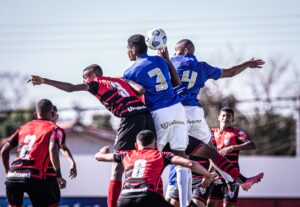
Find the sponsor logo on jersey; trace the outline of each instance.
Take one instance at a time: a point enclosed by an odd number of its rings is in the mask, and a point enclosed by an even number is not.
[[[161,124],[160,123],[161,128],[166,129],[171,126],[174,125],[183,125],[186,123],[184,121],[180,121],[174,120],[171,122],[165,122]]]
[[[129,193],[143,192],[147,192],[148,188],[146,187],[138,189],[124,189],[122,190],[122,194]]]
[[[29,178],[31,177],[31,173],[29,172],[8,172],[8,173],[7,177],[10,178]]]
[[[146,109],[146,106],[141,106],[135,107],[131,106],[126,109],[130,112],[136,110],[141,110]]]

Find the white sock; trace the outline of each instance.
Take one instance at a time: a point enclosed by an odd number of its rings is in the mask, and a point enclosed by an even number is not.
[[[189,180],[189,174],[188,170],[190,169],[183,167],[179,166],[175,166],[177,177],[177,182],[179,197],[180,207],[186,207],[188,204],[188,196],[189,188],[188,190]]]
[[[192,185],[192,171],[188,168],[187,167],[189,175],[188,179],[189,177],[188,190],[188,195],[187,197],[188,201],[188,205],[190,203],[193,198]]]

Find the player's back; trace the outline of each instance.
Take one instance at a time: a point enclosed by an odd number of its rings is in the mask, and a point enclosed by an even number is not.
[[[131,67],[124,72],[124,78],[135,81],[144,87],[146,91],[145,94],[145,100],[147,107],[149,107],[151,111],[170,106],[175,104],[179,102],[179,98],[173,88],[170,75],[168,66],[166,62],[162,57],[158,56],[149,56],[143,53],[139,58]]]
[[[106,108],[112,112],[115,116],[120,117],[127,117],[139,113],[144,113],[148,110],[140,98],[136,94],[135,92],[127,82],[121,78],[107,77],[102,76],[97,78],[98,79],[89,83],[90,87],[90,92],[97,97]]]
[[[221,75],[221,69],[219,68],[213,67],[209,65],[205,62],[199,62],[195,56],[191,54],[184,55],[174,56],[171,60],[179,76],[181,81],[181,85],[175,88],[176,91],[182,101],[182,104],[186,106],[197,106],[199,101],[198,102],[197,97],[201,88],[204,87],[205,82],[209,79],[218,79]]]
[[[54,123],[46,120],[34,120],[22,126],[18,130],[16,135],[14,136],[16,140],[12,140],[13,145],[18,146],[17,151],[17,155],[15,159],[11,165],[8,175],[8,179],[22,179],[33,178],[44,179],[44,175],[49,162],[49,145],[50,137],[56,126]]]
[[[125,182],[123,186],[122,194],[139,192],[145,192],[150,191],[155,192],[157,188],[158,182],[163,171],[166,165],[170,164],[173,154],[165,152],[160,152],[156,150],[148,149],[138,150],[127,151],[123,159],[123,163],[125,170]]]

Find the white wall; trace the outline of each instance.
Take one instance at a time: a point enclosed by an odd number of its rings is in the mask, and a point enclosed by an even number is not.
[[[256,185],[248,192],[240,191],[241,197],[269,197],[276,198],[280,197],[291,198],[296,197],[300,198],[300,181],[299,177],[300,173],[300,158],[287,158],[279,157],[281,158],[267,157],[242,157],[240,159],[241,170],[244,175],[249,176],[254,175],[262,171],[265,171],[265,176],[261,183]],[[62,196],[77,196],[96,197],[94,196],[106,197],[110,174],[110,164],[95,161],[93,155],[75,156],[78,167],[78,177],[74,180],[68,180],[67,188],[62,191]],[[63,158],[61,159],[63,176],[67,178],[68,172],[68,162]],[[0,171],[0,183],[3,183],[5,177],[3,167],[1,164]],[[0,196],[5,196],[5,185],[2,184],[0,190]],[[164,177],[166,179],[166,172]]]

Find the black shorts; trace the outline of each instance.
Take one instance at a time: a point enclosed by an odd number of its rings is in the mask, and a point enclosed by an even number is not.
[[[209,198],[209,199],[216,200],[223,200],[224,203],[235,205],[237,204],[237,200],[239,192],[239,185],[237,184],[229,184],[230,188],[230,190],[227,184],[214,184],[211,191]]]
[[[54,193],[54,192],[51,191],[49,186],[46,180],[31,179],[25,182],[10,181],[6,181],[6,192],[7,200],[10,205],[22,206],[23,203],[24,193],[27,193],[32,203],[33,207],[43,207],[58,206],[58,202],[59,202]]]
[[[212,188],[212,185],[206,188],[204,188],[201,186],[202,178],[197,178],[193,177],[192,186],[193,199],[198,200],[204,203],[205,205],[206,206],[208,198]],[[179,194],[177,186],[172,196],[172,199],[179,201]]]
[[[157,193],[153,192],[147,192],[147,194],[146,196],[144,192],[141,197],[132,197],[128,198],[124,197],[121,196],[118,201],[117,207],[142,207],[172,207],[172,205],[165,200],[162,196]]]
[[[144,113],[136,114],[128,117],[122,118],[121,121],[120,126],[118,130],[117,136],[114,147],[114,151],[128,150],[132,150],[136,148],[135,147],[136,137],[139,132],[143,130],[150,130],[154,132],[155,134],[155,127],[154,122],[152,118],[152,116],[150,112],[146,112]]]
[[[60,200],[61,196],[61,192],[58,184],[57,179],[55,176],[47,176],[46,180],[50,188],[54,193],[57,199]]]

